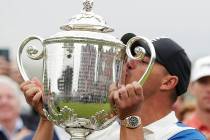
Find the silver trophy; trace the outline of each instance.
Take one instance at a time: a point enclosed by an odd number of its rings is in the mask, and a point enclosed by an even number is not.
[[[112,114],[114,109],[110,106],[107,98],[108,94],[109,85],[114,82],[118,82],[121,77],[123,65],[127,56],[131,58],[140,60],[144,58],[145,54],[145,51],[143,47],[139,46],[134,49],[130,46],[137,40],[150,49],[151,57],[149,64],[145,72],[139,81],[141,85],[145,82],[153,66],[155,58],[155,51],[151,42],[146,38],[138,36],[129,40],[127,45],[125,45],[119,40],[107,33],[114,31],[107,25],[103,18],[97,15],[92,12],[93,0],[85,0],[83,3],[84,7],[81,13],[71,18],[69,24],[60,27],[62,31],[46,39],[35,36],[30,37],[24,40],[18,49],[17,60],[19,69],[24,80],[29,80],[29,79],[23,67],[22,58],[22,54],[25,52],[30,59],[37,60],[43,59],[42,81],[44,85],[43,105],[45,114],[49,120],[65,129],[71,136],[71,140],[78,139],[85,140],[86,137],[94,131],[97,131],[106,128],[116,120],[117,116]],[[34,41],[39,41],[42,46],[41,50],[29,44]]]

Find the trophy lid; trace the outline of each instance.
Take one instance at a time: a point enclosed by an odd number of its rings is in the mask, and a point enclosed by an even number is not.
[[[93,4],[93,0],[84,0],[83,5],[84,6],[83,9],[80,14],[76,15],[71,18],[69,23],[60,27],[61,30],[64,30],[53,35],[49,38],[44,41],[45,43],[48,42],[48,43],[52,41],[54,42],[56,40],[60,40],[65,39],[63,40],[69,39],[69,37],[73,39],[73,38],[88,39],[100,40],[104,42],[109,42],[116,43],[121,46],[125,45],[120,41],[120,40],[109,34],[107,33],[115,31],[107,25],[105,21],[101,16],[97,15],[92,12]]]
[[[92,12],[93,4],[93,0],[84,0],[83,5],[84,6],[83,9],[80,14],[76,15],[71,18],[69,23],[60,27],[61,30],[68,31],[73,31],[71,30],[77,31],[75,30],[84,31],[100,32],[104,33],[111,32],[115,31],[113,29],[106,25],[106,21],[100,16],[95,14]]]

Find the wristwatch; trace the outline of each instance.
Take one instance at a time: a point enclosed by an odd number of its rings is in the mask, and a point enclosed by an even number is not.
[[[129,128],[133,129],[139,127],[141,124],[141,120],[139,116],[133,116],[135,115],[127,117],[126,118],[120,121],[120,123],[121,125],[126,127]]]

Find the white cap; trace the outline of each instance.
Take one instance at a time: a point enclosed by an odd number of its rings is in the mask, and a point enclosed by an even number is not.
[[[199,79],[206,76],[210,76],[210,56],[205,56],[207,57],[203,57],[197,60],[194,64],[192,68],[191,77],[191,81],[194,82],[192,81],[197,81]]]

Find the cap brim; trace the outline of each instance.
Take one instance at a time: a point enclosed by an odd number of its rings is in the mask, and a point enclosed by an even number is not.
[[[195,75],[191,77],[191,81],[193,82],[198,80],[203,77],[210,76],[210,70],[202,70],[204,71],[201,70],[195,74],[193,74]]]

